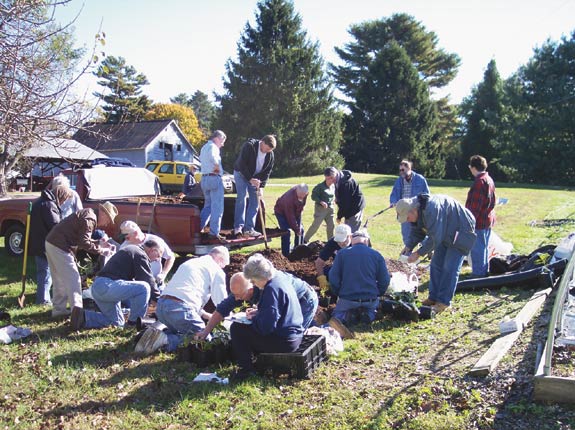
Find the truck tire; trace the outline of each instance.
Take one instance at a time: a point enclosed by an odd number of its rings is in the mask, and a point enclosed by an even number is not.
[[[8,228],[5,234],[5,247],[8,254],[12,256],[22,256],[24,251],[25,231],[25,226],[19,224],[15,224]]]

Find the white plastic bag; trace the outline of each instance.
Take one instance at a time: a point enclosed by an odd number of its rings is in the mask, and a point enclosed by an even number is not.
[[[391,275],[390,284],[386,292],[390,294],[405,292],[414,293],[416,294],[418,289],[419,283],[418,277],[413,273],[409,275],[402,272],[392,272]]]

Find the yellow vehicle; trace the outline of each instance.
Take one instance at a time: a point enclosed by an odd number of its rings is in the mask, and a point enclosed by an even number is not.
[[[185,177],[189,171],[190,163],[179,161],[171,161],[156,160],[146,163],[145,168],[158,176],[161,186],[162,194],[168,194],[181,192]],[[224,175],[222,176],[225,193],[235,193],[235,184],[232,175],[224,171]],[[198,184],[201,180],[201,174],[198,169],[194,176]]]

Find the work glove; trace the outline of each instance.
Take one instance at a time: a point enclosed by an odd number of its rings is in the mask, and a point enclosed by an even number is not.
[[[156,281],[157,284],[162,284],[164,281],[166,276],[167,275],[161,272],[156,276],[155,282]]]
[[[317,276],[318,285],[319,285],[321,291],[329,291],[330,287],[329,283],[326,276],[324,275],[319,275],[321,276]]]

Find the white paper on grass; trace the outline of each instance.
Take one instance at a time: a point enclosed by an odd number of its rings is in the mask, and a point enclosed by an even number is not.
[[[107,167],[105,168],[84,169],[84,176],[89,187],[88,195],[88,199],[95,200],[111,200],[125,197],[136,196],[152,196],[156,194],[156,188],[157,177],[151,172],[144,168],[124,167]]]

